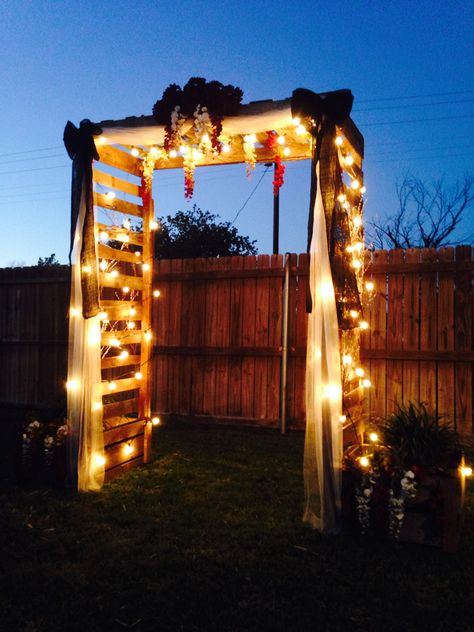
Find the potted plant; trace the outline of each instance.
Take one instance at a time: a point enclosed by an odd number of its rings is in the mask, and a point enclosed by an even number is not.
[[[347,522],[365,535],[383,535],[394,540],[429,544],[442,547],[446,551],[454,551],[458,546],[464,498],[463,476],[461,470],[462,455],[459,437],[452,426],[429,412],[424,404],[409,403],[405,406],[398,406],[396,411],[380,423],[378,431],[368,433],[369,442],[356,446],[352,446],[346,451],[343,491],[343,505]]]

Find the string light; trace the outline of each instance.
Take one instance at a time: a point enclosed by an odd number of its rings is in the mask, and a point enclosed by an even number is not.
[[[116,196],[115,192],[111,191],[109,191],[106,193],[106,197],[108,201],[112,201],[114,200]]]
[[[141,255],[141,252],[139,251],[135,251],[134,254],[137,258],[138,257]]]
[[[134,448],[132,444],[131,443],[127,443],[126,445],[125,443],[123,450],[126,456],[130,456],[134,451]]]
[[[359,270],[362,266],[362,264],[360,260],[356,259],[354,259],[351,264],[354,269]]]
[[[116,338],[112,338],[111,340],[110,338],[109,345],[112,347],[120,347],[120,341]]]
[[[150,331],[146,331],[144,334],[144,336],[145,340],[150,341],[152,338],[152,333]]]
[[[144,271],[148,271],[150,269],[150,265],[147,263],[143,263],[142,266],[142,270]]]
[[[347,419],[347,416],[343,414],[339,416],[339,420],[341,423],[345,423]]]
[[[369,281],[365,283],[365,287],[368,292],[370,292],[374,290],[374,283]]]
[[[76,379],[71,379],[66,382],[66,389],[69,391],[75,391],[78,389],[79,385],[79,381]]]
[[[366,186],[362,186],[360,189],[360,193],[363,194],[365,194],[367,189]]]
[[[473,475],[473,471],[472,467],[468,466],[463,466],[461,469],[461,474],[466,477],[469,477]]]
[[[362,467],[364,467],[364,468],[369,466],[370,462],[367,456],[363,456],[359,458],[359,462]]]
[[[131,151],[132,156],[137,157],[139,156],[139,150],[137,148],[133,147]]]
[[[122,292],[125,294],[129,293],[130,291],[130,290],[129,286],[125,286],[122,288]]]
[[[119,356],[121,359],[125,359],[129,356],[129,352],[127,350],[123,350],[120,354]]]
[[[344,356],[343,354],[342,360],[343,364],[349,366],[351,365],[353,360],[351,355],[349,354],[345,354]]]
[[[335,144],[340,147],[343,144],[344,140],[342,136],[338,135],[335,139]]]
[[[279,135],[277,139],[278,144],[281,145],[285,145],[285,137],[283,135]]]
[[[230,147],[229,143],[224,143],[222,147],[222,148],[223,153],[229,153],[231,151],[231,147]]]
[[[169,151],[169,157],[173,159],[177,157],[177,151],[173,149]]]
[[[95,454],[93,459],[94,463],[97,467],[101,467],[105,465],[106,461],[105,456],[101,454]]]
[[[102,311],[98,314],[100,320],[105,321],[103,320],[108,320],[108,314],[106,312]]]
[[[359,313],[357,310],[353,310],[352,308],[349,313],[351,317],[352,318],[354,319],[358,317]]]
[[[358,190],[360,187],[360,182],[356,179],[354,179],[351,183],[351,185],[350,185],[353,190]]]
[[[92,271],[92,269],[90,265],[83,265],[81,269],[84,274],[90,274]]]
[[[289,147],[285,147],[283,151],[284,156],[287,157],[291,154],[291,149]]]
[[[359,324],[360,328],[363,330],[367,330],[369,327],[369,323],[368,325],[367,321],[361,321]]]
[[[354,161],[353,157],[349,154],[348,155],[344,157],[344,164],[347,166],[352,166],[354,162]]]
[[[153,417],[151,421],[154,426],[160,425],[161,422],[160,417],[156,416],[154,417]]]
[[[118,277],[118,273],[119,274],[117,270],[112,270],[110,274],[114,278]]]
[[[73,307],[71,308],[70,309],[70,316],[78,316],[81,314],[81,310],[78,308]]]
[[[332,400],[335,400],[339,398],[341,394],[341,389],[338,385],[334,384],[335,385],[325,385],[323,390],[324,396],[325,397]]]
[[[362,220],[360,216],[355,216],[353,219],[353,223],[356,228],[357,226],[357,228],[362,226]]]
[[[161,293],[160,290],[157,289],[153,291],[153,296],[156,298],[160,297]]]
[[[369,435],[369,437],[370,441],[374,443],[378,442],[379,438],[378,434],[375,432],[371,432]]]
[[[156,147],[151,147],[150,151],[148,152],[155,158],[159,156],[160,152],[158,148]]]
[[[347,199],[345,194],[343,193],[342,193],[337,196],[337,200],[341,203],[344,203],[346,200]]]
[[[135,316],[136,314],[137,313],[135,308],[133,307],[132,306],[129,310],[129,315],[131,316]]]
[[[129,321],[127,325],[128,329],[133,330],[131,329],[135,329],[135,325],[136,326],[134,321]]]
[[[95,402],[93,405],[93,410],[97,411],[102,409],[102,403],[100,402]]]
[[[366,378],[362,380],[362,386],[365,388],[370,388],[371,386],[371,381],[368,379]]]
[[[116,390],[117,386],[116,382],[112,381],[111,381],[108,383],[108,387],[110,391]]]
[[[137,371],[139,372],[135,372],[134,376],[136,380],[141,380],[143,376],[141,372]]]
[[[159,223],[155,220],[151,220],[149,226],[151,231],[152,230],[157,230],[159,227]]]
[[[101,231],[99,235],[99,238],[103,241],[109,240],[108,239],[109,235],[108,234],[106,231]]]
[[[306,128],[302,125],[301,124],[297,126],[296,130],[296,134],[300,136],[306,133],[307,132]]]
[[[106,271],[108,266],[108,264],[106,260],[104,259],[102,259],[99,265],[99,266],[102,271]]]
[[[364,369],[360,367],[359,367],[355,369],[355,374],[359,377],[363,377],[365,373]]]
[[[296,117],[294,118],[293,119],[293,124],[296,126],[300,125],[300,118]]]

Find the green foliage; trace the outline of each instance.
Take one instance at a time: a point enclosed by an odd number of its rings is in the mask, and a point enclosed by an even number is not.
[[[397,411],[390,416],[382,425],[383,439],[392,456],[399,465],[407,469],[415,465],[430,467],[446,467],[452,465],[459,445],[457,433],[450,424],[441,422],[439,417],[428,412],[424,404],[420,403],[417,405],[411,402],[406,406],[398,406]]]
[[[55,253],[53,253],[47,257],[41,258],[41,257],[38,259],[37,266],[42,267],[58,266],[62,264],[56,259],[56,257]]]
[[[194,205],[192,210],[184,211],[179,211],[174,215],[169,215],[165,218],[159,218],[160,226],[155,238],[155,256],[159,259],[173,259],[243,255],[252,255],[258,253],[255,245],[256,241],[251,241],[248,237],[239,235],[237,229],[229,222],[218,222],[219,216],[203,210]]]

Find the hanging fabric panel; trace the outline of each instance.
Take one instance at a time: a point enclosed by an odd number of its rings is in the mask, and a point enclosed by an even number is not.
[[[319,177],[319,162],[314,167],[316,171],[316,192],[313,210],[312,235],[310,247],[310,276],[309,283],[312,299],[312,310],[308,315],[306,380],[306,429],[304,463],[305,499],[304,520],[324,533],[337,533],[340,527],[342,436],[342,427],[339,419],[342,412],[342,398],[338,323],[328,246],[326,224]]]

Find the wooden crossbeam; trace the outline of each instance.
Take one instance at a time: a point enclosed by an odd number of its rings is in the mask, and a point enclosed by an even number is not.
[[[141,251],[139,256],[135,255],[135,252],[126,251],[117,249],[107,245],[99,243],[98,248],[98,257],[102,259],[115,260],[137,264],[141,261]]]
[[[128,275],[120,274],[118,276],[114,276],[109,272],[100,272],[99,277],[101,287],[106,287],[118,289],[122,289],[124,287],[128,287],[135,290],[143,290],[143,281],[142,277],[137,277]]]
[[[101,345],[110,347],[115,345],[111,344],[111,343],[118,339],[121,345],[134,344],[138,344],[142,342],[142,331],[132,330],[122,330],[120,331],[112,331],[102,332],[101,337]]]
[[[143,245],[143,234],[138,232],[128,231],[121,227],[97,222],[97,226],[99,231],[108,233],[108,239],[112,240],[121,241],[125,243],[129,243],[139,245]]]
[[[111,198],[105,194],[97,192],[93,192],[93,198],[94,204],[99,207],[129,215],[142,218],[143,214],[143,207],[139,205],[116,198],[118,197]]]
[[[111,380],[108,382],[102,382],[101,386],[102,390],[102,395],[108,395],[122,392],[129,391],[140,388],[141,384],[141,381],[134,378],[127,378],[123,379]],[[113,383],[117,386],[113,390],[109,388],[111,383]]]
[[[111,189],[119,190],[123,193],[129,194],[140,198],[140,189],[138,185],[118,177],[103,172],[97,169],[93,169],[93,178],[95,183],[102,185]]]
[[[106,369],[136,365],[140,365],[140,355],[129,355],[128,357],[122,358],[119,356],[110,357],[102,358],[101,363],[101,369]]]
[[[142,316],[142,311],[140,302],[136,303],[132,301],[101,301],[101,309],[107,313],[109,320],[127,320],[140,321]],[[133,307],[136,313],[131,314],[130,311]]]
[[[141,176],[142,169],[141,165],[143,161],[115,147],[108,145],[98,147],[100,158],[100,162],[139,177]]]
[[[138,412],[138,400],[137,396],[132,398],[109,404],[105,404],[103,407],[103,419],[106,420],[111,419],[118,416],[123,416],[129,414]]]

